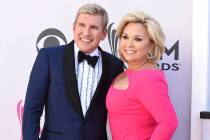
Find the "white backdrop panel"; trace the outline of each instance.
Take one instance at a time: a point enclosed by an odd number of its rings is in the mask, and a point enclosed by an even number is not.
[[[36,47],[36,42],[40,33],[46,29],[53,28],[60,30],[64,34],[68,41],[68,42],[72,40],[72,24],[77,10],[82,4],[90,2],[96,2],[106,8],[110,16],[110,23],[114,23],[113,28],[115,28],[121,17],[130,11],[137,10],[142,10],[150,14],[158,20],[162,26],[167,38],[166,45],[168,50],[178,41],[175,47],[179,47],[177,60],[174,60],[175,50],[169,55],[163,55],[163,59],[159,64],[164,68],[169,84],[169,91],[179,119],[179,126],[172,140],[190,140],[190,115],[191,85],[191,65],[192,19],[192,0],[175,0],[177,1],[160,0],[156,1],[152,0],[114,0],[98,0],[89,1],[79,0],[75,1],[71,0],[62,0],[58,1],[54,0],[38,0],[34,1],[22,0],[8,0],[0,3],[0,17],[1,21],[0,30],[0,66],[1,70],[0,77],[0,85],[1,83],[0,93],[1,103],[0,101],[1,112],[0,125],[1,139],[15,140],[20,139],[21,135],[20,123],[18,119],[17,110],[17,103],[24,99],[29,76],[33,63],[37,54]],[[102,48],[110,52],[108,40],[107,39],[101,43]],[[176,69],[171,65],[176,64]],[[41,44],[44,41],[40,41]],[[20,105],[23,105],[23,101]]]

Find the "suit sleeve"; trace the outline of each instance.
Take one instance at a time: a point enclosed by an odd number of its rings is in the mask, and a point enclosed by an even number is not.
[[[47,95],[48,91],[49,81],[49,63],[47,53],[45,49],[41,49],[38,54],[31,72],[27,89],[25,101],[23,117],[23,123],[22,127],[23,135],[23,140],[39,140],[40,126],[40,118],[42,114]]]
[[[157,125],[152,135],[150,140],[170,140],[178,124],[177,118],[172,104],[168,95],[168,90],[167,83],[165,80],[162,76],[158,76],[154,74],[149,74],[151,75],[145,75],[145,77],[141,78],[141,82],[139,82],[139,89],[138,87],[139,92],[137,93],[137,97],[144,106],[146,109],[152,116],[155,120],[157,124]]]

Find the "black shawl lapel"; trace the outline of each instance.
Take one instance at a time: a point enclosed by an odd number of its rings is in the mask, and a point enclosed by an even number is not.
[[[84,121],[84,117],[82,111],[78,89],[77,81],[76,77],[75,68],[74,51],[74,41],[72,41],[65,47],[64,54],[64,80],[65,84],[66,92],[69,102],[72,107],[80,116]]]
[[[109,87],[109,84],[108,84],[110,81],[109,76],[110,78],[109,73],[110,75],[109,69],[110,71],[109,61],[106,55],[100,47],[99,48],[100,53],[101,51],[102,57],[102,74],[97,87],[93,97],[91,101],[90,105],[86,113],[85,118],[86,120],[88,116],[93,112],[94,112],[94,108],[97,106],[97,102],[104,102],[105,98],[106,98],[106,94]]]

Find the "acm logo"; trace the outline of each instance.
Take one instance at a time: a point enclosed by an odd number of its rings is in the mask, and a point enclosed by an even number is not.
[[[161,60],[158,65],[159,65],[159,66],[162,70],[166,70],[177,71],[180,69],[181,63],[179,63],[179,40],[177,40],[171,48],[165,47],[165,54],[167,57],[171,57],[172,55],[172,59],[170,59],[170,62],[166,63],[168,62],[164,62],[163,57],[162,55]]]
[[[165,71],[169,70],[174,71],[178,71],[180,68],[181,64],[179,62],[179,40],[177,40],[172,47],[168,48],[170,47],[165,47],[165,55],[169,57],[169,56],[174,55],[173,60],[170,60],[170,63],[164,62],[163,57],[163,55],[161,58],[159,64],[158,62],[158,67],[163,70]],[[118,38],[116,33],[116,29],[112,29],[112,27],[114,23],[111,23],[108,27],[108,39],[112,54],[116,56],[117,56],[117,50]]]

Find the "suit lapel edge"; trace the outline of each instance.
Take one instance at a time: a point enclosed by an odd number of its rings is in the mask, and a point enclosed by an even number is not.
[[[91,115],[91,111],[92,113],[94,108],[95,108],[97,99],[101,96],[103,97],[103,95],[107,93],[105,92],[104,94],[103,92],[104,89],[108,89],[109,87],[108,88],[109,77],[108,79],[109,75],[109,66],[108,62],[109,64],[108,60],[109,61],[107,57],[101,48],[99,48],[100,51],[102,55],[102,74],[96,89],[94,95],[92,99],[89,107],[85,116],[86,119],[90,113]]]
[[[78,91],[77,79],[76,78],[74,56],[74,41],[73,41],[68,44],[67,44],[65,49],[64,52],[64,69],[63,67],[64,73],[63,71],[64,77],[65,85],[67,97],[70,104],[73,108],[80,116],[83,120],[84,119],[83,112],[82,114],[82,109],[80,101],[80,99]]]

